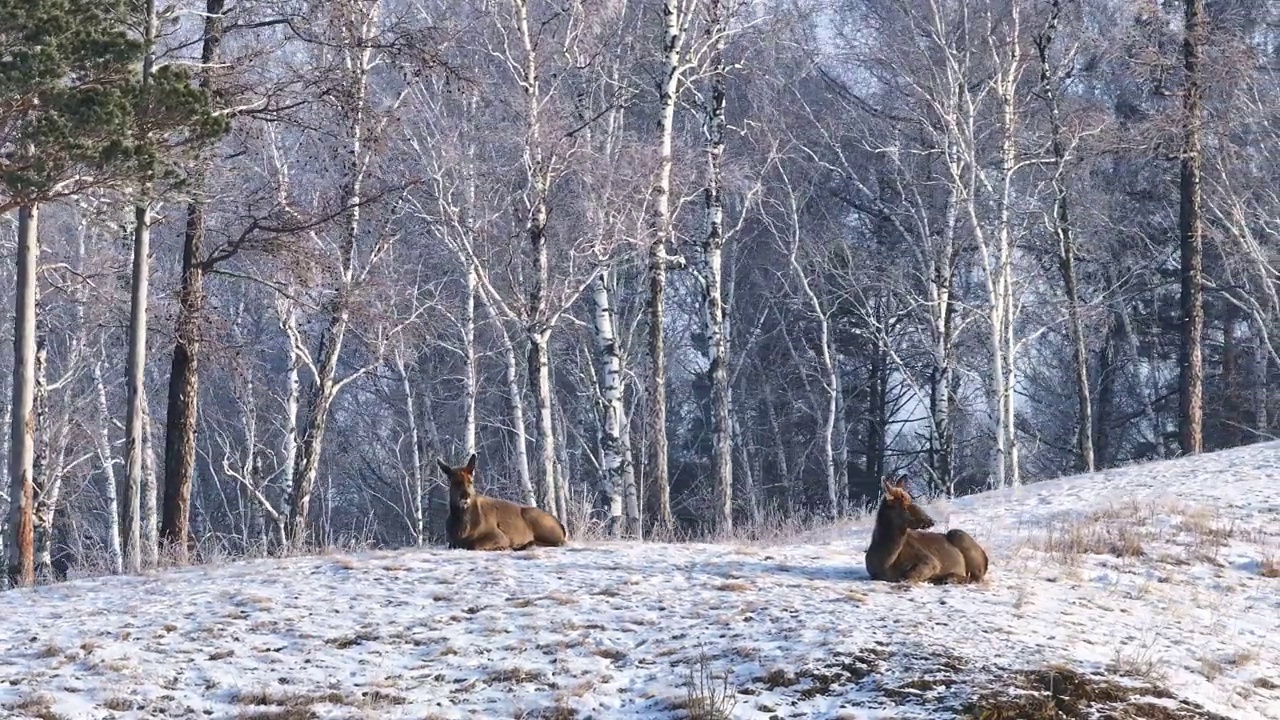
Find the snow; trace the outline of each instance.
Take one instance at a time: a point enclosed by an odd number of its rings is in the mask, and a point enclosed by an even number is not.
[[[1272,577],[1280,554],[1280,444],[1269,443],[1187,459],[1140,465],[928,505],[940,527],[964,527],[988,548],[993,564],[985,584],[969,586],[895,585],[868,581],[862,562],[871,524],[864,518],[783,542],[703,544],[586,542],[516,554],[477,553],[434,548],[241,562],[128,577],[93,578],[1,594],[0,715],[21,717],[680,718],[692,667],[727,674],[735,718],[953,718],[964,699],[1007,686],[1011,672],[1055,665],[1157,685],[1228,719],[1280,718],[1280,578]]]

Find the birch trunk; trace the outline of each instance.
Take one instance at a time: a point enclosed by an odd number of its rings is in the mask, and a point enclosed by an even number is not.
[[[35,573],[38,580],[48,580],[52,578],[52,561],[53,523],[60,487],[58,474],[52,471],[50,460],[52,444],[52,434],[48,414],[47,349],[45,321],[37,317],[36,326],[35,387],[33,402],[34,448],[32,475],[34,500],[33,525]],[[37,279],[36,298],[37,307],[41,301]]]
[[[143,425],[142,450],[143,467],[141,533],[144,560],[148,566],[158,566],[159,558],[158,530],[159,526],[159,503],[153,439],[153,426],[149,404],[149,398],[144,390],[142,397]]]
[[[528,448],[528,435],[525,414],[524,396],[519,377],[519,361],[515,346],[501,320],[491,298],[482,290],[479,296],[494,326],[498,328],[505,364],[505,378],[513,428],[515,433],[515,443],[517,472],[523,503],[527,505],[538,505],[533,483]]]
[[[596,335],[600,366],[599,377],[603,414],[600,442],[603,490],[608,499],[609,533],[631,535],[638,533],[640,520],[634,473],[623,437],[629,430],[624,395],[622,362],[615,333],[615,318],[610,295],[611,272],[603,271],[596,277],[593,290]]]
[[[549,290],[549,259],[547,243],[549,172],[542,148],[541,104],[542,96],[534,37],[530,25],[528,0],[513,0],[516,23],[523,49],[522,85],[525,93],[525,135],[523,158],[529,204],[525,227],[528,249],[533,266],[533,278],[528,300],[526,333],[529,344],[528,356],[529,372],[533,382],[538,428],[540,500],[544,509],[553,515],[564,516],[559,507],[555,467],[555,439],[549,359],[551,329],[547,294]]]
[[[198,360],[201,340],[199,330],[204,304],[202,249],[205,230],[205,202],[198,187],[208,171],[203,168],[197,171],[197,195],[187,206],[175,338],[172,354],[167,403],[164,458],[164,493],[161,538],[177,564],[185,564],[188,560],[190,500],[196,457],[196,421],[198,406]],[[208,91],[211,87],[212,66],[217,62],[223,33],[225,0],[206,0],[199,86]]]
[[[475,304],[477,289],[477,278],[474,265],[469,262],[466,277],[466,291],[464,325],[464,392],[465,398],[463,444],[463,456],[467,457],[476,452],[477,442],[477,396],[478,392],[477,359],[475,336],[476,327],[475,316]],[[474,203],[474,188],[472,187],[472,203]]]
[[[276,304],[281,329],[285,332],[288,358],[285,380],[285,396],[283,404],[283,421],[281,445],[281,453],[280,486],[292,489],[296,472],[298,441],[298,420],[301,398],[301,384],[299,374],[300,356],[297,348],[291,340],[298,336],[296,312],[293,302],[277,297]],[[283,523],[277,523],[280,534],[281,548],[286,543]]]
[[[1201,173],[1202,71],[1205,37],[1204,0],[1185,0],[1185,14],[1183,54],[1186,83],[1183,93],[1184,146],[1180,162],[1180,196],[1179,219],[1181,273],[1181,326],[1179,400],[1179,446],[1182,455],[1199,454],[1203,447],[1203,354],[1202,341],[1204,321],[1203,294],[1203,246]]]
[[[1016,356],[1016,330],[1014,321],[1013,280],[1014,242],[1012,224],[1012,196],[1014,175],[1016,171],[1016,94],[1022,67],[1020,32],[1020,2],[1011,3],[1008,56],[1002,58],[994,88],[999,99],[1000,174],[994,200],[997,210],[994,262],[985,236],[973,197],[969,202],[970,219],[981,244],[990,306],[988,314],[992,356],[990,371],[990,406],[995,428],[989,485],[997,488],[1020,485],[1020,478],[1014,402]],[[969,149],[976,152],[976,145]]]
[[[534,393],[537,410],[538,441],[540,472],[540,494],[541,508],[562,518],[559,507],[555,468],[555,439],[549,359],[548,355],[549,331],[544,330],[531,333],[529,355],[530,374],[534,377]]]
[[[356,245],[361,229],[362,214],[360,204],[368,165],[366,155],[366,121],[370,71],[373,57],[373,45],[370,41],[379,23],[378,5],[373,3],[352,9],[352,15],[341,20],[350,26],[344,28],[347,78],[342,107],[346,122],[344,155],[346,181],[341,196],[345,211],[338,241],[338,261],[340,276],[336,292],[326,305],[329,320],[321,335],[303,413],[288,513],[288,540],[294,549],[304,547],[308,540],[310,504],[317,479],[331,407],[340,386],[337,377],[337,365],[343,348],[350,317],[347,305],[355,277]]]
[[[33,465],[34,461],[33,414],[35,387],[35,357],[36,291],[39,254],[38,231],[39,210],[37,205],[25,205],[18,208],[18,232],[16,262],[14,352],[11,406],[9,470],[10,483],[6,546],[7,552],[7,574],[12,585],[20,587],[31,586],[35,582],[33,513],[34,509]]]
[[[1053,0],[1049,19],[1036,41],[1040,64],[1040,83],[1049,117],[1051,136],[1051,147],[1055,168],[1053,179],[1054,195],[1053,227],[1058,239],[1059,266],[1067,301],[1068,326],[1074,352],[1077,405],[1077,468],[1086,472],[1095,472],[1092,407],[1088,369],[1088,352],[1081,315],[1075,267],[1075,240],[1069,214],[1068,151],[1065,138],[1058,91],[1060,79],[1051,64],[1050,53],[1055,38],[1061,11],[1061,0]]]
[[[725,242],[722,180],[725,143],[725,105],[724,16],[720,0],[710,0],[708,32],[714,36],[711,42],[711,71],[709,103],[705,109],[706,161],[706,182],[704,196],[707,230],[701,246],[701,281],[708,352],[707,378],[711,391],[713,462],[713,480],[715,491],[715,503],[712,520],[721,533],[731,533],[733,528],[733,488],[732,433],[728,367],[728,344],[725,331],[726,322],[724,298],[723,252]]]
[[[793,500],[791,478],[785,444],[777,412],[773,391],[770,385],[766,383],[765,392],[766,412],[774,445],[776,477],[780,478],[783,492],[783,504],[788,514],[792,513],[797,509]]]
[[[822,435],[824,471],[829,515],[836,518],[840,511],[840,497],[835,462],[835,429],[839,403],[839,390],[838,367],[835,361],[831,337],[830,319],[798,258],[801,230],[799,225],[800,209],[793,191],[788,198],[791,228],[787,258],[794,276],[810,307],[819,332],[817,356],[821,366],[823,387],[827,394]],[[783,181],[789,185],[789,181],[784,174]]]
[[[419,432],[414,391],[401,353],[397,352],[394,359],[396,369],[401,379],[401,388],[405,398],[405,410],[407,430],[411,445],[411,466],[409,476],[409,482],[412,495],[410,502],[412,515],[415,544],[420,547],[426,543],[426,523],[423,505],[424,483],[422,456],[420,450]]]
[[[102,359],[94,363],[92,370],[92,380],[95,387],[99,414],[101,419],[100,431],[95,434],[96,448],[102,468],[104,479],[104,494],[106,499],[108,524],[106,543],[110,568],[113,573],[120,575],[123,571],[123,556],[121,542],[120,510],[117,492],[117,480],[115,471],[116,459],[112,451],[109,431],[111,415],[107,401],[106,386],[103,377],[102,368],[105,357],[105,349]]]
[[[760,528],[761,514],[761,509],[758,485],[751,464],[751,458],[748,452],[747,435],[735,417],[732,423],[734,444],[739,450],[740,463],[739,467],[741,472],[736,475],[740,481],[743,501],[747,515],[748,526],[754,529]]]
[[[682,26],[684,20],[677,0],[664,0],[662,14],[664,25],[661,49],[663,63],[660,78],[660,103],[658,115],[659,170],[653,190],[653,238],[649,248],[649,347],[650,373],[649,377],[650,437],[652,452],[649,482],[654,492],[656,522],[661,529],[669,530],[675,525],[671,509],[667,431],[665,333],[665,294],[672,228],[670,200],[673,159],[674,113],[681,86],[681,56],[684,33]]]
[[[1269,433],[1269,414],[1268,409],[1270,352],[1267,344],[1260,339],[1264,335],[1255,331],[1256,343],[1254,349],[1254,357],[1252,367],[1252,426],[1257,436],[1266,437]],[[1255,322],[1261,321],[1255,318]]]
[[[930,404],[932,427],[930,447],[933,482],[950,497],[954,495],[955,487],[953,454],[954,446],[951,409],[953,393],[953,328],[954,306],[952,291],[954,280],[955,234],[958,217],[957,186],[949,183],[940,244],[932,255],[931,281],[928,288],[932,323],[933,365],[931,372]],[[944,149],[949,164],[954,162],[951,144],[946,141]]]

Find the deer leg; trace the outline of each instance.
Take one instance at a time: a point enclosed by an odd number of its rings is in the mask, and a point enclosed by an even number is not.
[[[919,582],[928,581],[935,577],[941,570],[941,565],[936,558],[930,556],[921,560],[908,569],[903,575],[903,579],[910,582]]]
[[[509,538],[500,530],[496,529],[479,537],[470,545],[473,550],[483,551],[504,550],[510,549],[511,545]]]

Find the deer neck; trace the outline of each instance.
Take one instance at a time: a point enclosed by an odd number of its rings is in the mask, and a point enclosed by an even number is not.
[[[869,551],[874,553],[883,559],[885,563],[891,563],[897,556],[905,543],[909,530],[904,519],[900,513],[882,504],[877,514]]]

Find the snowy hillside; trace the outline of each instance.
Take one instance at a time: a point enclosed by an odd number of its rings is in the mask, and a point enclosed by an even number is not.
[[[729,688],[732,718],[1020,718],[1079,717],[1116,704],[1137,718],[1280,718],[1280,444],[1267,444],[1180,461],[1152,464],[977,496],[930,508],[941,526],[963,526],[989,549],[993,568],[983,586],[911,587],[868,582],[862,563],[871,525],[863,522],[780,545],[590,543],[520,554],[487,554],[431,549],[241,563],[133,578],[99,579],[0,594],[0,715],[21,717],[415,718],[717,718],[697,707],[697,699]]]

